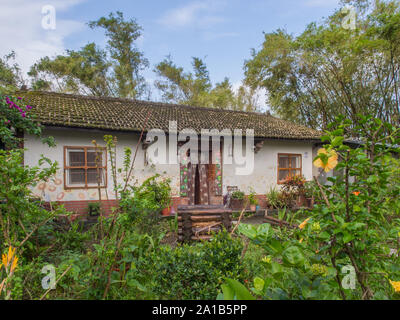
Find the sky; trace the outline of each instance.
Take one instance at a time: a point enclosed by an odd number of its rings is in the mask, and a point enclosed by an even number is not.
[[[103,30],[91,30],[86,23],[116,11],[123,11],[125,18],[135,18],[138,24],[143,27],[143,34],[137,44],[150,63],[150,67],[143,73],[149,83],[153,83],[156,77],[153,71],[155,65],[169,55],[177,65],[190,70],[192,57],[201,57],[207,64],[212,82],[220,82],[227,76],[234,86],[238,86],[243,78],[243,65],[245,60],[251,58],[251,48],[259,49],[263,41],[263,32],[271,32],[281,27],[294,34],[302,32],[308,23],[319,21],[333,13],[340,0],[206,0],[200,1],[182,0],[37,0],[0,0],[0,57],[14,50],[17,55],[17,61],[25,73],[33,63],[43,56],[52,56],[63,53],[67,49],[79,49],[92,40],[101,46],[107,45]],[[51,5],[55,8],[55,29],[43,29],[42,22],[48,12],[45,6]]]

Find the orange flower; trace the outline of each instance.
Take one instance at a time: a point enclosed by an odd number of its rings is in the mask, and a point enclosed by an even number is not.
[[[13,255],[15,255],[15,251],[16,249],[10,246],[8,250],[8,253],[4,254],[2,254],[2,263],[0,266],[4,266],[4,268],[7,268],[10,264],[11,262],[11,267],[10,272],[13,272],[15,269],[17,265],[18,259],[19,258]]]
[[[300,229],[302,229],[306,226],[308,222],[311,218],[307,218],[306,220],[302,222],[299,226]]]
[[[356,191],[352,193],[356,196],[360,196],[358,195],[362,192]]]
[[[336,167],[338,163],[338,155],[335,150],[331,150],[329,153],[325,148],[322,148],[318,150],[318,155],[323,154],[327,155],[328,159],[326,163],[319,158],[314,161],[313,163],[316,167],[323,168],[325,172],[329,172],[330,171]]]

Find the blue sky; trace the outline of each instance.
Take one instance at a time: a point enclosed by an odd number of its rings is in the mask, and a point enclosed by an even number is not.
[[[37,58],[46,55],[52,56],[61,53],[66,49],[77,49],[92,41],[105,46],[105,39],[101,30],[95,31],[88,28],[85,23],[118,10],[123,12],[126,18],[134,17],[143,28],[143,37],[139,40],[138,45],[150,62],[150,68],[144,73],[147,80],[152,83],[156,77],[152,71],[155,64],[163,59],[166,55],[171,54],[175,62],[186,69],[190,68],[191,57],[196,56],[204,59],[210,71],[212,82],[221,81],[227,75],[233,84],[239,84],[243,76],[243,60],[250,58],[250,48],[259,48],[263,40],[263,32],[270,32],[281,27],[294,34],[301,32],[309,22],[318,21],[332,13],[338,6],[339,0],[210,0],[206,1],[176,0],[153,0],[141,1],[114,0],[110,1],[102,0],[0,0],[0,56],[14,49],[17,53],[17,60],[26,71]],[[56,30],[44,30],[41,26],[42,15],[41,10],[44,5],[53,5],[56,10]]]

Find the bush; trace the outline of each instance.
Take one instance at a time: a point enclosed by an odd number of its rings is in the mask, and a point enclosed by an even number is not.
[[[162,299],[215,299],[224,277],[228,276],[235,279],[240,278],[243,270],[240,259],[243,247],[240,239],[232,239],[230,235],[226,232],[221,232],[213,237],[211,241],[195,245],[185,245],[172,249],[169,247],[162,247],[157,254],[157,259],[155,264],[156,270],[154,270],[155,278],[154,292]]]
[[[159,175],[156,175],[144,181],[142,185],[138,186],[130,186],[127,191],[121,193],[120,207],[122,212],[127,213],[128,216],[131,223],[136,225],[138,229],[143,233],[147,233],[154,235],[157,230],[153,230],[157,223],[160,217],[159,216],[161,210],[170,204],[170,179],[165,179],[158,182]]]
[[[244,200],[245,196],[245,193],[241,191],[234,191],[232,194],[232,199],[239,200]]]

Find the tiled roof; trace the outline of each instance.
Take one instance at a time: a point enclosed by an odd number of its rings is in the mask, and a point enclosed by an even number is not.
[[[283,120],[279,119],[267,114],[224,110],[199,107],[115,98],[84,96],[48,92],[24,91],[17,94],[24,98],[24,102],[34,107],[32,111],[43,125],[82,128],[93,128],[109,130],[141,132],[148,114],[150,114],[146,130],[152,128],[168,131],[169,121],[177,121],[179,130],[186,128],[192,128],[198,132],[202,129],[216,129],[220,130],[227,129],[242,129],[244,134],[246,129],[254,129],[255,137],[268,138],[306,140],[318,140],[321,135],[318,131]]]

